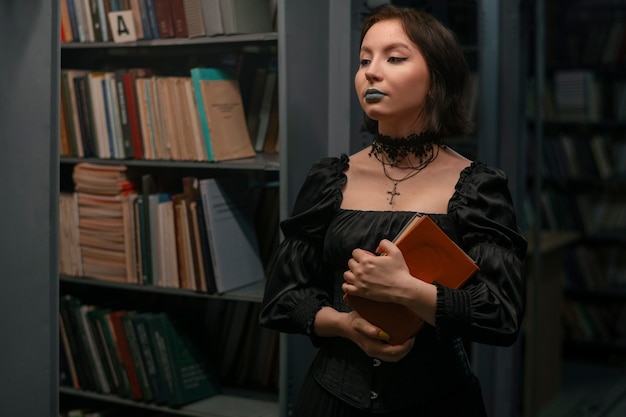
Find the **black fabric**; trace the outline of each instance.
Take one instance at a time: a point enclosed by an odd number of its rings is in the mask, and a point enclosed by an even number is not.
[[[413,351],[398,363],[372,367],[372,360],[348,340],[318,338],[312,333],[315,314],[322,306],[330,305],[340,311],[350,311],[342,298],[341,285],[351,251],[356,247],[374,251],[381,239],[393,237],[412,216],[414,212],[345,210],[340,208],[349,160],[346,155],[336,158],[323,158],[313,166],[298,196],[292,216],[280,224],[285,237],[279,249],[267,284],[260,318],[261,324],[284,332],[308,334],[320,349],[311,371],[320,384],[334,396],[359,409],[382,412],[411,407],[426,407],[430,402],[444,400],[437,394],[453,387],[467,386],[474,379],[459,338],[495,345],[508,345],[514,342],[520,330],[524,301],[522,266],[527,244],[518,231],[506,177],[501,171],[476,162],[462,171],[446,213],[426,213],[462,248],[478,263],[480,270],[463,289],[437,288],[436,328],[426,325],[417,337]],[[479,396],[466,403],[483,401]],[[371,399],[371,391],[377,392],[376,398]]]
[[[468,381],[466,386],[459,387],[458,392],[448,392],[447,396],[437,401],[429,401],[391,412],[384,412],[378,413],[357,408],[343,401],[321,386],[313,377],[310,372],[305,378],[301,391],[295,403],[292,417],[320,417],[324,416],[341,417],[366,417],[370,416],[385,417],[487,417],[486,410],[482,397],[480,383],[475,377]]]

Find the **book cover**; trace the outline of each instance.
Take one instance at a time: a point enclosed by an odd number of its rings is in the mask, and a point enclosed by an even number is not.
[[[200,84],[201,94],[205,109],[207,122],[210,133],[210,139],[214,160],[218,161],[254,157],[255,153],[248,131],[239,86],[237,80],[201,80]]]
[[[190,70],[196,106],[201,128],[202,136],[204,140],[208,161],[215,161],[213,147],[211,139],[211,131],[209,127],[209,122],[207,116],[206,107],[203,98],[203,92],[201,86],[201,81],[214,80],[224,80],[230,78],[229,74],[222,70],[217,68],[207,68],[197,67]]]
[[[453,288],[459,288],[478,271],[478,267],[471,258],[442,231],[431,218],[425,215],[416,214],[398,234],[393,240],[402,252],[412,276],[429,283],[436,282],[441,285]],[[354,310],[371,323],[382,329],[390,335],[389,344],[399,344],[416,334],[422,328],[424,321],[420,317],[407,307],[394,303],[380,302],[360,297],[345,294],[344,299]]]
[[[224,34],[261,33],[272,31],[272,19],[270,15],[270,6],[268,2],[253,0],[219,0],[222,16]]]
[[[213,265],[213,270],[217,293],[221,293],[229,291],[263,279],[264,271],[259,252],[257,237],[251,220],[246,202],[243,198],[245,187],[238,183],[218,182],[215,178],[200,179],[200,191],[205,219],[205,223]]]
[[[159,358],[164,369],[168,369],[172,388],[168,401],[170,406],[177,407],[195,401],[213,396],[220,392],[219,382],[213,365],[208,361],[206,352],[180,324],[164,313],[153,315],[152,326],[152,334],[156,344],[160,347]]]

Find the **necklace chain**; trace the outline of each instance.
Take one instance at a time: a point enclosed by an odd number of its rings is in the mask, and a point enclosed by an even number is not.
[[[434,144],[441,145],[440,140],[433,134],[429,132],[423,132],[419,135],[413,134],[405,138],[392,138],[388,136],[378,135],[374,138],[369,156],[374,155],[382,166],[384,175],[393,182],[393,188],[387,192],[389,205],[394,206],[394,198],[401,194],[397,190],[398,184],[415,176],[430,164],[438,155],[439,147],[433,147]],[[395,178],[390,175],[388,171],[388,166],[410,171],[401,178]],[[406,158],[411,154],[418,158],[419,163],[415,165],[411,162],[411,158]],[[403,160],[409,164],[403,166],[399,165]]]

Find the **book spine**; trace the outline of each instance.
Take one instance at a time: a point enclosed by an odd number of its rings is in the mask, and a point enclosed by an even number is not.
[[[174,37],[174,27],[171,10],[170,4],[170,0],[153,0],[156,19],[160,38],[169,38]]]
[[[78,29],[79,25],[78,24],[75,2],[77,0],[67,0],[67,6],[72,34],[73,41],[78,42],[80,39],[80,37]]]
[[[205,146],[207,153],[208,161],[214,161],[215,159],[210,137],[210,132],[204,103],[200,83],[201,79],[200,70],[199,68],[191,69],[191,74],[195,96],[196,103],[200,120],[203,137],[205,142]]]
[[[146,323],[146,314],[138,314],[132,318],[133,325],[135,329],[139,345],[141,349],[142,358],[146,369],[146,374],[154,397],[153,398],[157,404],[163,404],[168,402],[168,395],[165,387],[164,382],[159,374],[155,359],[154,346],[151,344]]]
[[[152,388],[151,388],[145,366],[143,361],[140,344],[132,320],[135,314],[133,313],[126,313],[120,318],[128,341],[129,348],[132,358],[132,360],[141,389],[143,399],[147,401],[152,401],[153,397]]]
[[[147,15],[151,33],[152,33],[154,39],[160,38],[158,21],[156,13],[154,0],[145,0],[146,6]]]
[[[128,103],[129,99],[126,93],[125,78],[126,70],[117,70],[115,73],[115,83],[117,90],[120,120],[122,134],[124,147],[124,153],[127,158],[131,158],[135,157],[135,146],[134,146],[129,115],[129,107]]]
[[[187,23],[185,15],[184,4],[184,0],[171,0],[171,8],[173,24],[174,32],[174,36],[178,38],[188,38],[188,32]]]

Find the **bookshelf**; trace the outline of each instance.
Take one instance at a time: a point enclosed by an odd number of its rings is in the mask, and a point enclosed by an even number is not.
[[[553,254],[535,255],[533,296],[540,302],[532,312],[537,313],[543,309],[541,288],[549,285],[550,278],[540,271],[550,267],[559,276],[557,287],[551,286],[554,301],[559,307],[551,312],[550,319],[558,318],[558,332],[549,339],[554,363],[580,361],[590,364],[623,369],[625,359],[621,326],[622,307],[625,299],[623,293],[624,269],[620,254],[624,251],[626,231],[623,214],[626,210],[626,202],[623,198],[625,164],[624,166],[625,129],[621,86],[624,80],[624,35],[622,17],[626,10],[624,2],[597,2],[546,0],[529,7],[529,23],[536,31],[528,33],[528,99],[527,114],[529,138],[529,196],[532,201],[530,228],[543,244],[545,236],[560,236],[561,244],[556,261]],[[537,394],[527,405],[526,415],[531,415],[560,394],[562,368],[554,366],[534,370],[545,380],[552,380],[551,395]],[[545,331],[549,327],[534,320],[531,324]],[[566,239],[574,233],[577,239]]]
[[[17,279],[8,284],[3,300],[3,316],[24,317],[3,326],[16,343],[3,346],[3,373],[15,382],[2,393],[2,414],[40,415],[57,415],[59,408],[59,397],[80,403],[114,404],[119,400],[124,407],[135,408],[115,397],[58,388],[58,289],[88,293],[110,292],[121,298],[156,298],[193,304],[195,299],[204,305],[221,299],[164,289],[156,294],[121,285],[93,283],[69,277],[58,277],[57,242],[58,197],[59,183],[66,182],[68,169],[83,160],[70,157],[59,160],[59,85],[61,61],[71,57],[79,61],[81,56],[90,56],[84,67],[97,67],[104,62],[150,59],[145,55],[168,57],[172,63],[181,56],[204,56],[207,50],[226,52],[235,48],[270,48],[278,56],[281,136],[282,153],[272,158],[258,157],[246,162],[232,161],[215,164],[209,163],[122,161],[136,171],[202,172],[207,176],[215,175],[227,176],[235,172],[251,172],[280,178],[280,217],[289,211],[307,168],[314,159],[328,153],[328,116],[325,110],[329,103],[328,73],[318,71],[329,59],[326,49],[318,46],[328,40],[329,21],[336,17],[327,6],[313,1],[297,3],[278,1],[278,29],[276,33],[188,41],[174,40],[149,41],[123,46],[101,43],[90,45],[58,45],[60,1],[43,2],[33,9],[15,7],[1,18],[3,22],[2,50],[16,65],[2,66],[3,79],[17,79],[2,98],[3,108],[13,110],[2,113],[0,124],[4,138],[16,138],[2,141],[2,163],[8,171],[4,178],[21,179],[17,181],[2,181],[5,193],[23,197],[3,206],[3,224],[12,237],[4,236],[3,243],[11,249],[2,255],[7,272]],[[144,412],[161,412],[167,415],[228,415],[238,408],[241,413],[258,413],[256,403],[269,404],[268,415],[288,415],[289,401],[297,391],[301,374],[298,368],[305,367],[308,357],[297,345],[304,340],[296,336],[281,336],[281,359],[279,388],[268,399],[256,392],[225,391],[223,396],[180,410],[147,407]],[[259,287],[231,294],[228,301],[258,303]],[[331,24],[338,29],[346,21],[336,19]],[[348,147],[340,141],[334,141],[333,147]],[[146,414],[137,408],[137,416]],[[40,100],[43,94],[50,100]],[[33,208],[25,212],[24,205]]]

